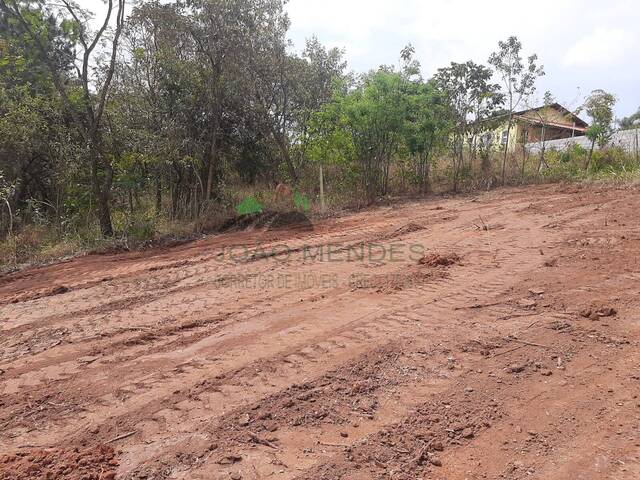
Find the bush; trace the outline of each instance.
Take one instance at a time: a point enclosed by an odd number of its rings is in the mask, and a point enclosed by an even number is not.
[[[574,144],[569,148],[562,151],[553,150],[548,150],[545,156],[547,167],[543,169],[542,174],[545,179],[551,181],[566,181],[574,179],[582,179],[585,175],[584,166],[588,153],[583,147]]]
[[[632,171],[638,168],[634,157],[626,152],[621,147],[613,147],[602,150],[595,151],[592,160],[592,164],[590,170],[592,173],[607,172],[613,173],[627,171]]]
[[[585,172],[585,166],[589,153],[586,149],[578,145],[574,145],[565,151],[549,151],[546,156],[548,168],[543,171],[544,178],[551,181],[564,180],[606,179],[633,178],[637,177],[640,168],[633,154],[628,153],[620,147],[611,147],[594,151],[589,170]]]
[[[74,238],[60,238],[54,230],[44,226],[28,225],[15,234],[7,237],[0,244],[0,267],[5,270],[14,269],[22,265],[30,263],[44,263],[76,254],[86,248]]]

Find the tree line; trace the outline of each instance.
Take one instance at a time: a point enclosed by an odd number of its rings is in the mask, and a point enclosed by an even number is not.
[[[63,230],[96,223],[103,237],[114,235],[114,217],[123,212],[149,211],[170,219],[190,219],[227,208],[233,191],[246,186],[286,182],[311,191],[316,187],[319,165],[333,172],[329,180],[370,202],[389,193],[393,180],[399,177],[424,194],[431,190],[431,169],[443,155],[450,160],[451,187],[457,191],[462,177],[478,162],[482,179],[506,182],[507,146],[495,165],[492,143],[481,140],[496,118],[506,119],[510,130],[514,114],[534,94],[536,79],[545,73],[535,54],[524,58],[520,41],[514,36],[500,43],[485,65],[470,62],[452,63],[424,79],[412,45],[401,50],[397,65],[383,65],[360,76],[348,71],[344,50],[325,47],[314,37],[297,53],[286,36],[290,25],[283,0],[221,0],[141,1],[125,16],[125,0],[108,0],[106,14],[98,21],[71,0],[52,3],[39,0],[0,0],[0,196],[6,207],[2,209],[3,232],[10,234],[18,225],[36,221],[47,222]]]

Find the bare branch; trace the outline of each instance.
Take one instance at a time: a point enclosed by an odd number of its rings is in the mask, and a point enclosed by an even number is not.
[[[69,2],[66,0],[60,0],[64,3],[63,4],[66,9],[71,15],[74,20],[80,25],[84,26],[84,24],[78,17],[76,13]],[[85,37],[84,32],[85,31],[81,30],[79,36],[79,40],[85,49],[86,51],[87,47],[87,46]]]
[[[104,111],[109,89],[115,71],[118,43],[124,26],[125,8],[125,0],[118,0],[118,9],[116,23],[116,29],[112,45],[112,49],[109,68],[103,84],[100,98],[95,118],[94,130],[98,128]]]

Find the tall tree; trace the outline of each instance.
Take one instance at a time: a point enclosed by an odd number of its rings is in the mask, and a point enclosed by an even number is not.
[[[508,112],[507,139],[504,146],[501,181],[505,185],[506,163],[508,154],[510,134],[513,126],[513,114],[525,99],[535,91],[535,83],[537,78],[545,74],[543,66],[538,66],[537,62],[538,58],[536,54],[530,56],[524,61],[521,55],[522,45],[516,36],[511,36],[505,41],[500,41],[498,50],[490,55],[489,64],[494,67],[497,73],[502,79],[505,88]]]
[[[16,213],[30,202],[38,202],[52,213],[57,209],[58,191],[62,184],[58,180],[58,173],[63,173],[62,160],[70,157],[63,138],[73,137],[74,133],[68,128],[47,66],[46,59],[15,18],[4,9],[0,9],[0,172],[4,172],[12,186],[6,199],[11,210]],[[50,54],[52,62],[62,71],[69,72],[73,65],[73,42],[70,25],[61,22],[54,16],[50,15],[34,3],[29,20],[51,47]]]
[[[591,144],[589,154],[585,163],[585,171],[590,167],[594,149],[596,142],[600,147],[604,147],[609,141],[613,133],[613,121],[614,117],[613,108],[616,102],[615,96],[601,89],[597,89],[592,92],[585,102],[584,107],[587,114],[592,120],[592,124],[587,130],[586,135],[591,140]]]
[[[295,182],[298,180],[300,168],[304,166],[309,137],[308,127],[312,113],[331,100],[334,84],[342,78],[346,64],[343,59],[343,51],[339,49],[327,49],[313,36],[306,42],[306,46],[301,56],[289,53],[284,42],[272,42],[272,51],[264,53],[254,64],[255,78],[255,96],[260,106],[265,132],[273,138],[286,165],[289,177]]]
[[[556,101],[553,95],[550,91],[545,91],[543,98],[543,108],[531,108],[525,100],[526,103],[536,117],[541,127],[540,132],[540,141],[542,144],[539,157],[538,165],[536,169],[536,176],[538,176],[546,164],[545,156],[546,152],[547,132],[547,128],[549,125],[549,121],[546,114],[548,110]],[[523,173],[524,171],[524,164],[523,166]]]
[[[407,123],[405,129],[405,140],[409,153],[413,156],[415,171],[420,192],[424,194],[431,192],[431,167],[436,153],[445,146],[451,130],[451,126],[449,122],[448,105],[446,98],[438,88],[434,80],[426,82],[415,82],[411,87],[409,102]]]
[[[369,201],[374,202],[376,195],[387,195],[391,162],[401,142],[407,114],[407,99],[401,92],[402,77],[398,73],[382,68],[363,77],[360,87],[348,97],[345,106],[348,128],[354,143],[356,158],[359,164],[364,188]]]
[[[351,89],[337,89],[333,101],[325,106],[313,116],[312,129],[314,136],[311,149],[313,157],[323,162],[327,160],[329,155],[337,157],[348,164],[352,164],[367,201],[372,202],[380,195],[386,195],[388,191],[390,168],[393,159],[405,137],[405,130],[409,105],[408,97],[403,91],[403,80],[401,74],[390,67],[382,67],[377,71],[373,71],[360,77]]]
[[[448,99],[438,87],[437,82],[433,79],[426,82],[422,78],[420,70],[420,64],[414,57],[416,51],[410,43],[401,52],[400,74],[403,95],[406,97],[407,107],[404,131],[404,140],[405,146],[412,158],[415,176],[421,193],[425,194],[431,192],[431,168],[436,153],[446,144],[451,130]]]
[[[452,62],[450,66],[439,69],[434,78],[437,84],[448,100],[451,107],[452,121],[454,125],[454,130],[451,139],[453,166],[453,190],[457,192],[461,168],[464,163],[464,150],[465,140],[472,129],[471,125],[480,125],[482,121],[491,116],[502,102],[502,97],[498,94],[499,87],[491,82],[492,73],[490,69],[484,66],[469,61],[465,63],[458,63]]]
[[[28,0],[0,0],[0,9],[16,26],[34,46],[43,58],[54,85],[65,104],[75,124],[82,136],[89,161],[93,191],[98,207],[98,216],[102,233],[106,236],[113,236],[110,205],[111,189],[113,181],[113,170],[112,159],[103,142],[103,118],[115,70],[119,39],[124,25],[125,11],[125,0],[118,0],[115,6],[113,0],[108,0],[106,13],[103,21],[97,32],[92,32],[89,27],[90,14],[70,0],[61,0],[60,4],[52,5],[32,2]],[[74,38],[77,42],[75,50],[74,69],[70,72],[58,60],[57,45],[51,42],[51,38],[47,30],[40,29],[33,19],[38,17],[34,9],[42,9],[48,16],[52,16],[72,25]],[[106,62],[99,64],[101,68],[95,69],[94,54],[100,43],[109,41]],[[113,15],[115,15],[115,24],[113,33],[108,39],[107,32]],[[80,91],[78,95],[76,84]]]
[[[228,100],[231,95],[250,97],[252,76],[257,73],[254,68],[260,60],[269,59],[274,53],[284,49],[284,36],[288,28],[289,22],[281,0],[189,0],[185,13],[185,26],[192,36],[195,44],[195,51],[201,59],[203,71],[201,77],[205,87],[204,99],[206,112],[208,136],[208,147],[205,157],[205,163],[207,167],[205,201],[212,198],[216,169],[219,168],[219,147]]]
[[[192,37],[183,26],[184,22],[178,5],[149,1],[134,8],[125,31],[123,45],[123,60],[117,73],[117,86],[115,99],[121,111],[125,113],[129,132],[130,148],[135,152],[149,159],[148,165],[153,177],[155,210],[160,214],[165,186],[169,187],[171,195],[171,217],[175,218],[178,213],[180,200],[187,190],[191,192],[190,200],[193,204],[188,211],[197,213],[198,199],[204,198],[204,183],[201,178],[202,162],[204,147],[199,140],[205,135],[206,124],[202,107],[202,83],[198,78],[199,67],[194,58],[194,46]],[[185,184],[191,180],[195,180],[195,190]]]

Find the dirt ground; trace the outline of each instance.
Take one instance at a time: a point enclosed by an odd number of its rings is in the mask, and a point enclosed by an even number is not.
[[[501,190],[481,195],[405,203],[315,223],[313,231],[294,229],[228,233],[170,249],[118,255],[89,256],[0,278],[0,479],[216,479],[595,479],[638,480],[640,471],[640,191],[629,187],[542,186]]]

